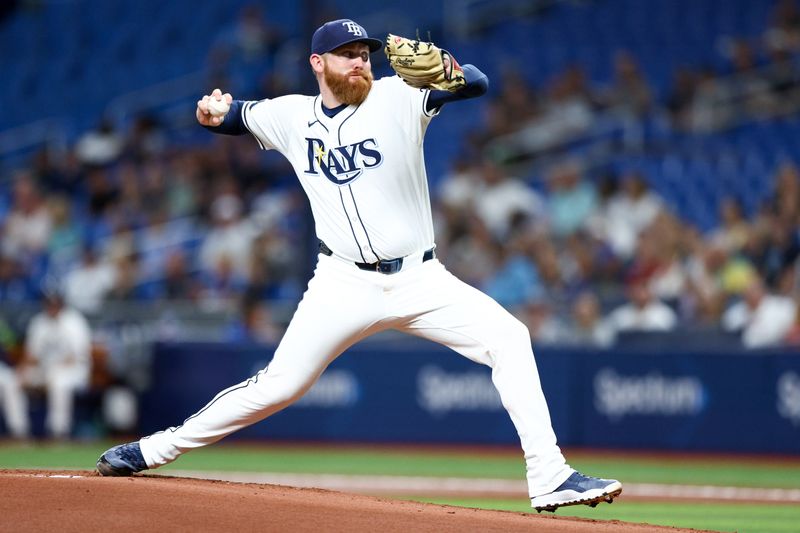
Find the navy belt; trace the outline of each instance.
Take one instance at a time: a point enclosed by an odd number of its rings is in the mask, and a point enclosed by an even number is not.
[[[402,269],[404,257],[380,260],[373,263],[366,263],[354,262],[355,266],[362,270],[368,271],[379,272],[385,274],[393,274],[398,272]],[[324,242],[320,241],[319,248],[320,252],[328,257],[334,254]],[[425,251],[422,257],[422,262],[429,261],[435,257],[435,252],[433,248]]]

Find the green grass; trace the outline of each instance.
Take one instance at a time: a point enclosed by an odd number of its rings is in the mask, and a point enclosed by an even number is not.
[[[725,504],[715,503],[690,503],[625,501],[622,497],[612,505],[602,504],[593,509],[583,506],[570,507],[559,509],[556,514],[560,516],[571,516],[603,520],[620,520],[630,522],[729,532],[737,531],[741,533],[797,533],[800,522],[800,509],[790,505],[755,505],[736,503]],[[476,507],[521,512],[531,512],[525,501],[511,500],[463,499],[441,498],[412,498],[418,501],[468,507]]]
[[[518,479],[524,479],[524,467],[521,454],[514,451],[480,454],[475,451],[424,449],[314,447],[231,445],[219,444],[184,455],[180,460],[160,470],[167,471],[171,469],[208,471],[219,470],[252,472],[313,473],[365,475],[394,475]],[[566,453],[572,466],[587,473],[620,479],[627,482],[787,488],[800,488],[800,459],[790,462],[748,461],[737,458],[669,459],[633,455],[627,458]],[[53,468],[90,469],[99,455],[113,443],[94,443],[82,445],[32,445],[28,446],[0,445],[0,468]]]
[[[612,458],[601,459],[579,456],[571,461],[574,467],[587,472],[616,477],[629,482],[650,483],[737,486],[779,488],[800,488],[800,459],[792,461],[770,462],[764,460],[750,461],[734,458],[701,459],[669,460],[654,458],[638,458],[634,455],[626,459]]]
[[[159,470],[167,475],[170,470],[224,471],[371,475],[396,475],[446,477],[524,479],[522,455],[514,450],[486,452],[464,449],[356,447],[266,446],[220,444],[188,453],[178,461]],[[717,485],[727,486],[800,488],[800,459],[788,461],[749,460],[734,457],[724,458],[660,457],[632,454],[626,457],[573,452],[566,454],[573,466],[587,473],[619,478],[624,482]],[[557,515],[637,522],[720,531],[738,531],[742,533],[780,533],[798,530],[800,507],[783,504],[772,505],[705,503],[647,502],[624,499],[624,495],[612,505],[602,504],[595,509],[579,506],[559,510]],[[98,456],[113,443],[97,443],[54,445],[22,445],[0,444],[0,468],[92,469]],[[518,500],[432,498],[418,498],[423,501],[531,513],[528,500],[522,495]]]

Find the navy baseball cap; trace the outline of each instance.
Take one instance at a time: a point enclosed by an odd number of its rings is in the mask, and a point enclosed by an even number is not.
[[[313,35],[311,46],[311,53],[320,55],[331,51],[343,45],[355,42],[360,42],[368,45],[370,52],[374,52],[383,47],[383,41],[369,37],[365,29],[360,25],[349,19],[341,19],[332,21],[326,23],[317,29]]]

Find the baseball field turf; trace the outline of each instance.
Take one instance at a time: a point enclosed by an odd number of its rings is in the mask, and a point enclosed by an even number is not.
[[[220,444],[184,455],[180,460],[156,471],[168,475],[184,475],[324,487],[347,491],[395,496],[399,498],[480,508],[532,512],[525,495],[522,458],[514,449],[362,446]],[[560,509],[558,515],[654,524],[719,531],[774,533],[800,531],[800,457],[787,458],[627,453],[606,453],[569,450],[567,456],[573,466],[587,473],[618,478],[625,486],[622,496],[612,505],[603,504],[594,509],[582,506]],[[99,455],[113,442],[56,445],[0,443],[0,469],[90,469]]]

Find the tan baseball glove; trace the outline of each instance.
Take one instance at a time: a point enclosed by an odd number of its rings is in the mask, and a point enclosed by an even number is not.
[[[466,82],[463,72],[455,58],[447,51],[439,48],[432,43],[415,40],[389,34],[386,39],[385,53],[392,68],[408,85],[417,88],[445,90],[453,92],[464,86]]]

